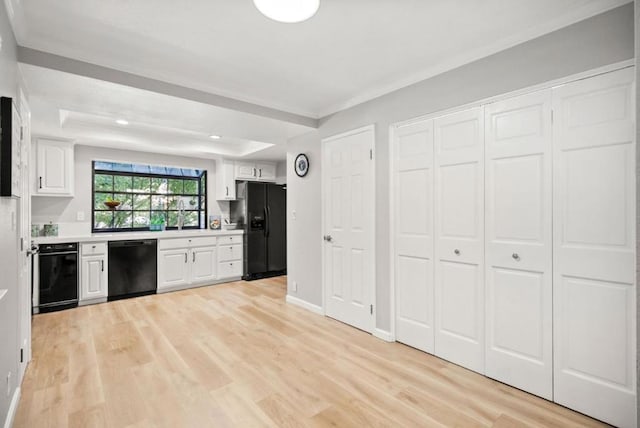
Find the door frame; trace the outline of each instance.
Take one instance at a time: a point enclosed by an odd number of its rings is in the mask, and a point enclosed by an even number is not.
[[[389,199],[390,203],[389,224],[390,241],[388,258],[390,265],[390,293],[389,297],[390,307],[390,330],[389,335],[390,341],[396,341],[396,316],[395,247],[395,212],[394,208],[396,200],[395,187],[394,154],[394,143],[398,128],[465,110],[508,99],[547,89],[603,74],[635,66],[635,60],[631,59],[611,64],[527,87],[485,98],[454,107],[419,116],[402,121],[392,123],[389,127],[388,161],[389,169]],[[637,313],[636,319],[640,318]]]
[[[326,151],[326,144],[335,140],[370,131],[373,133],[372,149],[373,158],[369,163],[370,172],[373,179],[369,184],[372,197],[371,203],[372,207],[371,214],[372,227],[371,252],[369,259],[370,272],[373,282],[369,290],[373,307],[373,312],[368,332],[375,335],[376,331],[377,307],[377,300],[376,296],[377,286],[377,281],[375,265],[376,251],[376,195],[375,190],[377,181],[375,164],[376,144],[376,124],[371,124],[327,137],[321,139],[321,162],[325,166],[321,165],[321,225],[322,235],[320,239],[327,234],[325,228],[328,190],[326,184],[328,170],[325,163]],[[321,259],[322,279],[322,313],[326,318],[327,299],[325,267],[326,269],[326,260],[323,240],[322,245]]]

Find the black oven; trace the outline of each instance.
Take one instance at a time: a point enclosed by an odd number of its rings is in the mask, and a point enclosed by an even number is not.
[[[39,312],[48,312],[78,306],[78,243],[62,243],[60,244],[40,244],[39,249]]]

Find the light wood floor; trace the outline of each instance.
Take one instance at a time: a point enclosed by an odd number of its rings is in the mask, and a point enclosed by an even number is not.
[[[28,369],[14,427],[242,427],[265,426],[301,427],[310,426],[365,427],[496,426],[567,427],[601,426],[598,422],[564,408],[509,387],[400,344],[388,344],[358,330],[285,303],[285,277],[245,283],[240,282],[126,300],[36,316],[33,321],[33,360]]]

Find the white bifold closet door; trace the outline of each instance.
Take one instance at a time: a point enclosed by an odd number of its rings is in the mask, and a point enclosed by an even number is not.
[[[615,425],[626,427],[636,426],[636,376],[635,203],[635,177],[634,68],[626,69],[567,84],[553,89],[554,127],[554,401]]]
[[[474,108],[434,119],[435,171],[435,355],[480,373],[484,372],[484,221],[484,120],[481,108]]]
[[[550,400],[553,394],[552,363],[552,181],[551,90],[545,90],[491,104],[485,107],[486,159],[486,375]]]
[[[434,353],[434,288],[433,253],[434,249],[433,224],[433,121],[429,120],[398,127],[394,132],[394,192],[396,196],[395,211],[395,256],[394,266],[395,284],[396,340],[430,353]]]

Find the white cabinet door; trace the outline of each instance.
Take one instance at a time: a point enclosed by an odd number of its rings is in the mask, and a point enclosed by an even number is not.
[[[235,179],[240,180],[253,180],[257,178],[257,173],[256,168],[254,163],[236,162],[235,165]]]
[[[567,84],[553,90],[554,130],[554,199],[553,216],[554,238],[554,401],[617,426],[631,427],[636,425],[636,335],[635,237],[635,177],[634,68],[622,70]]]
[[[372,127],[342,136],[337,136],[323,141],[323,177],[325,192],[323,200],[325,242],[324,247],[324,273],[323,278],[325,294],[326,315],[371,333],[374,326],[374,320],[371,307],[374,291],[374,230],[373,217],[374,207],[373,192],[374,188],[373,165],[370,155],[374,142],[374,132]]]
[[[167,289],[188,285],[190,281],[190,269],[191,263],[189,259],[189,251],[187,248],[177,249],[159,251],[158,264],[158,290]]]
[[[216,200],[236,200],[235,170],[235,164],[230,161],[224,160],[217,163],[216,180]]]
[[[81,274],[80,301],[91,300],[93,299],[106,298],[108,293],[108,287],[107,276],[108,268],[106,265],[106,255],[101,255],[97,256],[90,256],[82,257]]]
[[[482,108],[474,108],[434,119],[435,169],[435,342],[435,354],[447,360],[481,373],[484,372],[484,188],[484,132]]]
[[[191,271],[191,281],[194,283],[200,283],[210,281],[214,281],[216,278],[216,268],[217,264],[216,247],[201,247],[191,249],[191,260],[192,264]]]
[[[73,156],[73,145],[69,142],[39,139],[37,142],[36,159],[36,194],[43,195],[49,195],[72,196],[73,192],[73,171],[74,167]]]
[[[548,399],[552,399],[552,234],[551,90],[545,90],[485,106],[486,154],[486,248],[486,375],[508,384]]]
[[[219,244],[218,249],[218,261],[234,261],[238,260],[241,261],[243,257],[243,245],[239,244],[225,245],[227,244]]]
[[[395,295],[395,324],[396,340],[427,352],[434,353],[434,285],[433,254],[434,250],[433,227],[433,120],[428,120],[417,123],[399,127],[394,132],[393,148],[394,158],[394,192],[396,199],[394,203],[395,210],[394,265]]]
[[[218,279],[223,279],[236,278],[242,276],[242,261],[227,261],[223,262],[219,262],[218,267]]]
[[[264,181],[275,182],[276,178],[276,165],[272,163],[257,163],[256,166],[257,173],[257,177],[259,181]]]

